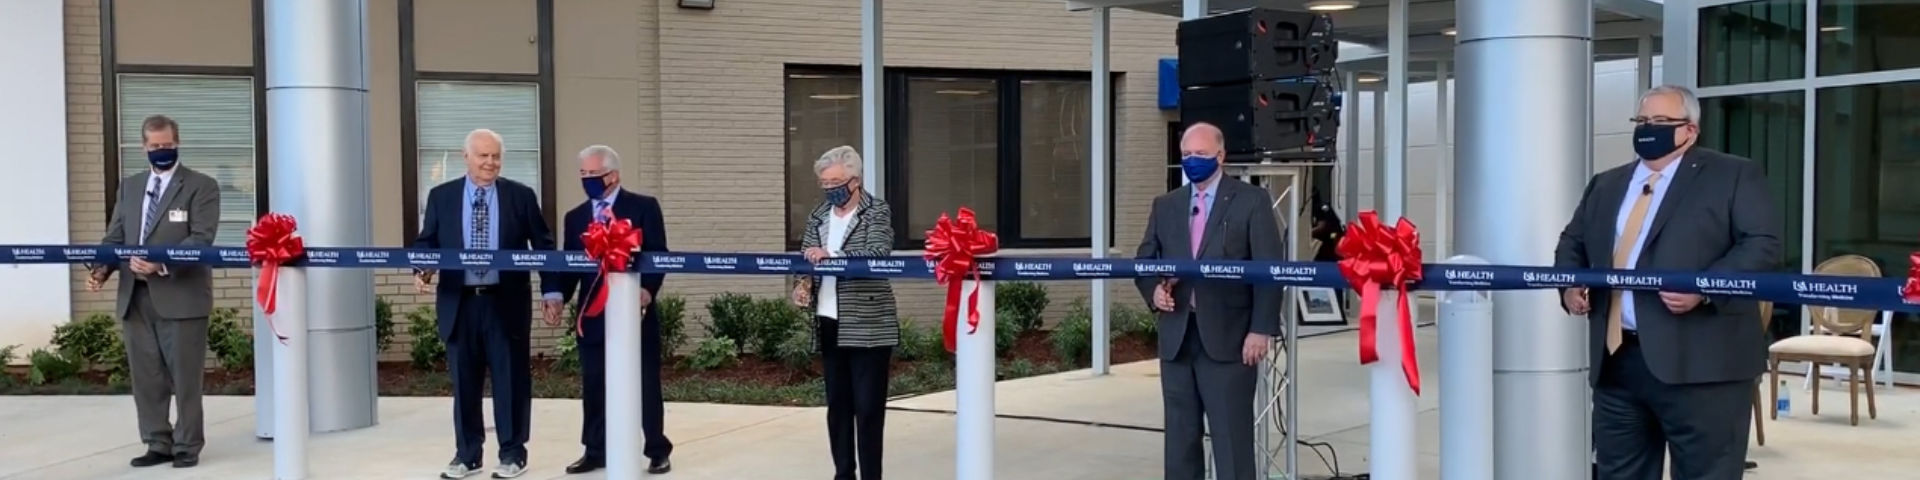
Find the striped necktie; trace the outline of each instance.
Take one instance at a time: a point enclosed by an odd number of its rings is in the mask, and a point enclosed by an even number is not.
[[[159,213],[162,181],[162,177],[155,175],[152,179],[150,188],[145,193],[145,200],[146,206],[144,210],[143,221],[140,232],[139,244],[144,245],[153,228],[157,221]]]
[[[490,228],[487,196],[490,192],[490,188],[482,187],[477,187],[474,191],[472,202],[470,206],[471,229],[467,248],[479,250],[491,249],[494,247],[490,243]],[[471,270],[474,276],[484,276],[490,271],[481,269]]]

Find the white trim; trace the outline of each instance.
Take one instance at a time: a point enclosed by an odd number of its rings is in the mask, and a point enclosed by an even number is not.
[[[1802,217],[1800,237],[1802,242],[1800,268],[1803,273],[1813,273],[1816,264],[1815,253],[1816,188],[1818,171],[1816,167],[1817,145],[1815,138],[1818,117],[1816,89],[1810,87],[1802,89],[1803,103],[1802,161],[1803,165],[1801,196]],[[1809,49],[1804,56],[1804,75],[1813,76],[1817,73],[1818,59],[1818,28],[1806,28],[1805,43]],[[1802,304],[1800,316],[1800,335],[1810,335],[1812,327],[1810,307]],[[1806,18],[1818,19],[1819,1],[1808,1],[1806,7]]]
[[[1816,77],[1808,78],[1707,87],[1696,89],[1700,97],[1712,97],[1781,92],[1807,88],[1816,89],[1902,82],[1920,80],[1920,68],[1903,69]],[[1812,64],[1817,61],[1817,52],[1810,52],[1808,63]]]

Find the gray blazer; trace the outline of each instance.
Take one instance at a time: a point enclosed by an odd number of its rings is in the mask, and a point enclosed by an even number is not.
[[[1185,340],[1190,312],[1198,317],[1196,328],[1206,355],[1219,362],[1238,362],[1245,337],[1250,333],[1280,336],[1282,287],[1202,279],[1182,279],[1174,287],[1175,311],[1159,313],[1159,352],[1162,359],[1172,360]],[[1273,209],[1271,195],[1265,190],[1230,177],[1222,176],[1208,217],[1199,258],[1209,260],[1243,260],[1282,261],[1284,245]],[[1190,225],[1193,192],[1190,184],[1156,197],[1143,239],[1137,250],[1137,259],[1192,260]],[[1137,287],[1151,309],[1154,291],[1162,279],[1155,277],[1136,278]]]
[[[897,345],[899,341],[899,325],[895,296],[888,278],[854,278],[838,277],[836,283],[838,323],[837,345],[843,347],[884,347]],[[883,257],[891,255],[894,238],[890,209],[887,203],[870,195],[862,195],[861,203],[841,250],[845,257]],[[826,246],[821,233],[831,211],[830,206],[823,202],[810,215],[801,236],[801,249]],[[809,299],[820,299],[821,277],[809,276],[811,288]],[[813,314],[814,303],[809,305],[809,315]]]
[[[1771,272],[1780,266],[1782,251],[1782,222],[1760,165],[1749,160],[1702,148],[1692,148],[1673,167],[1673,177],[1646,233],[1636,270],[1691,272]],[[1640,344],[1649,371],[1666,385],[1754,380],[1764,369],[1766,347],[1755,299],[1710,295],[1705,303],[1679,316],[1668,311],[1655,294],[1636,294],[1633,298]],[[1615,227],[1636,166],[1632,163],[1594,175],[1561,236],[1556,249],[1555,268],[1614,269]],[[1606,329],[1611,305],[1611,289],[1590,290],[1590,382],[1598,382],[1604,364]]]
[[[101,245],[212,246],[218,229],[220,210],[220,187],[215,179],[184,166],[177,166],[160,197],[152,230],[143,242],[140,237],[144,216],[144,198],[152,176],[151,170],[123,178]],[[212,307],[212,270],[205,266],[166,264],[166,275],[152,275],[145,280],[154,308],[164,319],[192,319],[209,317]],[[136,276],[125,263],[112,267],[121,274],[117,294],[116,312],[123,320],[128,315]]]

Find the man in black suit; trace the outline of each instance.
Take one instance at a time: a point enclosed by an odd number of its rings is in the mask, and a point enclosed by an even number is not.
[[[1692,480],[1738,479],[1744,468],[1752,385],[1764,368],[1765,348],[1755,300],[1711,294],[1572,288],[1563,291],[1563,305],[1569,313],[1588,316],[1590,324],[1590,381],[1594,385],[1593,432],[1599,478],[1611,480],[1659,480],[1666,452],[1672,450],[1671,477]],[[1759,163],[1698,147],[1700,108],[1696,96],[1685,87],[1661,86],[1642,95],[1633,140],[1638,161],[1600,173],[1590,181],[1556,248],[1555,267],[1693,272],[1767,272],[1780,265],[1782,224]],[[1651,281],[1626,274],[1622,280],[1644,285]]]
[[[515,478],[526,472],[531,402],[531,383],[529,362],[532,295],[529,272],[471,269],[450,273],[433,289],[433,270],[415,270],[417,289],[436,292],[438,332],[447,349],[448,363],[454,386],[456,455],[440,477],[461,478],[479,473],[486,426],[482,415],[482,384],[490,377],[500,464],[494,471],[493,478]],[[468,166],[466,176],[436,186],[429,192],[414,249],[554,250],[550,227],[542,212],[536,192],[524,185],[499,176],[504,140],[494,131],[479,129],[468,134],[462,151]]]
[[[1254,404],[1259,365],[1280,330],[1280,287],[1230,281],[1141,277],[1135,283],[1151,309],[1158,313],[1160,366],[1166,430],[1164,479],[1199,480],[1205,474],[1202,421],[1212,439],[1215,479],[1250,480],[1256,477],[1254,450]],[[1269,192],[1224,174],[1224,133],[1212,124],[1196,123],[1181,136],[1182,168],[1191,183],[1155,198],[1136,258],[1176,260],[1245,260],[1282,261],[1283,243]]]
[[[620,157],[611,147],[595,145],[580,151],[580,177],[587,200],[564,215],[564,249],[570,251],[584,250],[581,238],[591,223],[617,218],[630,220],[641,232],[641,251],[663,252],[668,250],[662,210],[656,198],[623,190],[620,185]],[[639,302],[645,312],[642,322],[643,357],[642,421],[645,438],[645,454],[650,460],[648,473],[661,474],[671,471],[669,458],[673,445],[664,434],[664,406],[661,389],[661,360],[666,354],[662,349],[659,315],[654,308],[649,308],[662,286],[664,274],[641,274],[642,287]],[[570,474],[591,472],[605,467],[606,407],[605,323],[604,315],[579,318],[580,332],[577,342],[582,371],[582,401],[584,409],[581,441],[585,449],[584,455],[565,470]],[[590,274],[549,274],[543,284],[546,322],[558,327],[568,301],[577,297],[584,303],[593,297],[600,286],[599,275]],[[615,452],[624,456],[632,452]]]

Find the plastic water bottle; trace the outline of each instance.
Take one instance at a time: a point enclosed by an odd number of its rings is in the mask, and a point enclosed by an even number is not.
[[[1776,415],[1783,418],[1790,416],[1791,406],[1790,390],[1787,386],[1787,381],[1781,381],[1777,389],[1777,395],[1775,401]]]

